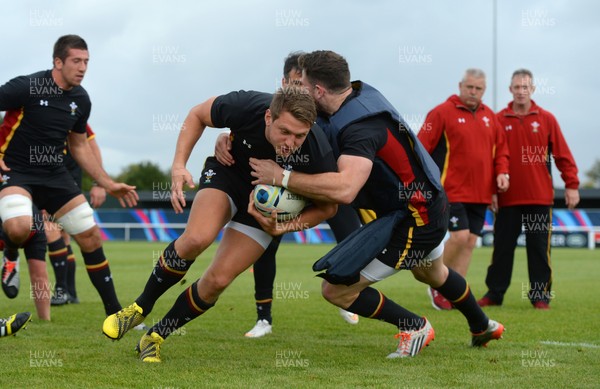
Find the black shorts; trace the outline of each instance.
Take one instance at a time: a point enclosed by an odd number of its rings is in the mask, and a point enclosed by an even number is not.
[[[441,244],[446,234],[449,215],[449,209],[446,197],[442,193],[428,208],[430,221],[427,225],[419,226],[416,224],[415,219],[409,216],[395,227],[392,237],[390,241],[382,253],[377,256],[377,259],[388,266],[398,269],[409,269],[415,266],[426,266],[424,262],[429,254]]]
[[[252,227],[256,228],[262,231],[262,228],[253,216],[247,213],[248,202],[250,194],[254,188],[248,180],[244,180],[238,172],[217,162],[214,158],[210,157],[206,161],[199,183],[199,190],[207,188],[211,188],[220,190],[224,192],[231,198],[237,209],[231,220]]]
[[[481,236],[484,223],[487,206],[486,204],[472,203],[450,203],[450,215],[448,227],[448,231],[458,231],[468,229],[473,234]]]
[[[53,214],[72,199],[81,194],[81,191],[72,177],[66,169],[61,169],[51,174],[26,174],[14,171],[2,172],[8,178],[0,189],[0,191],[8,187],[19,187],[24,189],[31,194],[33,203],[40,209],[45,209],[49,214]]]

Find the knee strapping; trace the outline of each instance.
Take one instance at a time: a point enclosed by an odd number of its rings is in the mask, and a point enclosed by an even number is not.
[[[14,194],[12,195],[7,195],[0,199],[0,219],[6,221],[12,218],[22,216],[26,216],[33,217],[32,203],[31,199],[23,195],[19,194]]]
[[[81,204],[65,214],[58,219],[58,222],[69,235],[75,235],[88,230],[96,225],[93,216],[93,210],[87,202]]]

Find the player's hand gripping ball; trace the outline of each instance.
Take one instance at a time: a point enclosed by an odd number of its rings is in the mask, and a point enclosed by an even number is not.
[[[277,211],[277,220],[282,222],[291,220],[299,215],[308,204],[307,199],[282,187],[260,184],[255,187],[253,196],[254,204],[257,210],[266,217],[270,217],[273,210]]]

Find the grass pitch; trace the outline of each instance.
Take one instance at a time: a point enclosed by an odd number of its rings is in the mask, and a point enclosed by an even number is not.
[[[2,362],[0,369],[0,387],[92,388],[257,388],[262,387],[289,388],[417,388],[533,388],[600,387],[600,337],[597,327],[600,311],[597,298],[600,258],[597,251],[566,249],[553,250],[554,298],[549,311],[535,311],[526,299],[527,277],[524,249],[518,249],[512,283],[502,307],[491,307],[484,309],[490,317],[503,323],[507,328],[503,340],[491,342],[487,349],[472,349],[466,320],[457,311],[441,312],[431,308],[425,285],[414,280],[409,272],[403,272],[380,283],[378,288],[388,296],[409,309],[428,318],[436,330],[436,339],[415,358],[388,360],[384,357],[396,348],[395,329],[386,323],[362,318],[356,327],[345,323],[334,308],[320,297],[320,279],[314,277],[311,264],[333,246],[287,244],[280,247],[273,307],[274,333],[259,339],[246,339],[242,335],[254,325],[253,275],[249,270],[241,275],[222,296],[215,307],[167,339],[161,350],[162,364],[151,365],[140,363],[133,350],[142,333],[133,330],[120,341],[114,342],[102,336],[103,308],[78,255],[77,281],[80,304],[53,308],[51,322],[34,321],[16,336],[0,339]],[[166,244],[144,243],[107,243],[105,247],[121,303],[128,306],[140,293],[159,254]],[[202,274],[214,251],[214,246],[197,260],[188,273],[185,283],[174,286],[158,302],[145,323],[151,325],[164,315],[181,292]],[[475,251],[468,278],[476,297],[480,298],[485,291],[484,277],[491,255],[491,249],[481,248]],[[0,316],[5,317],[17,311],[35,310],[29,295],[29,278],[23,262],[20,295],[12,301],[2,297]]]

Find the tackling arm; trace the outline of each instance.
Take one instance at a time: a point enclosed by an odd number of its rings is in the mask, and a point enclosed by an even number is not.
[[[373,162],[367,158],[342,154],[337,161],[339,171],[319,174],[305,174],[292,171],[288,179],[287,187],[294,192],[318,201],[348,204],[352,202],[369,177],[372,168]],[[274,183],[282,187],[283,169],[273,161],[267,160],[258,160],[251,157],[250,164],[253,169],[252,175],[256,178],[252,184],[265,184],[270,185]]]

